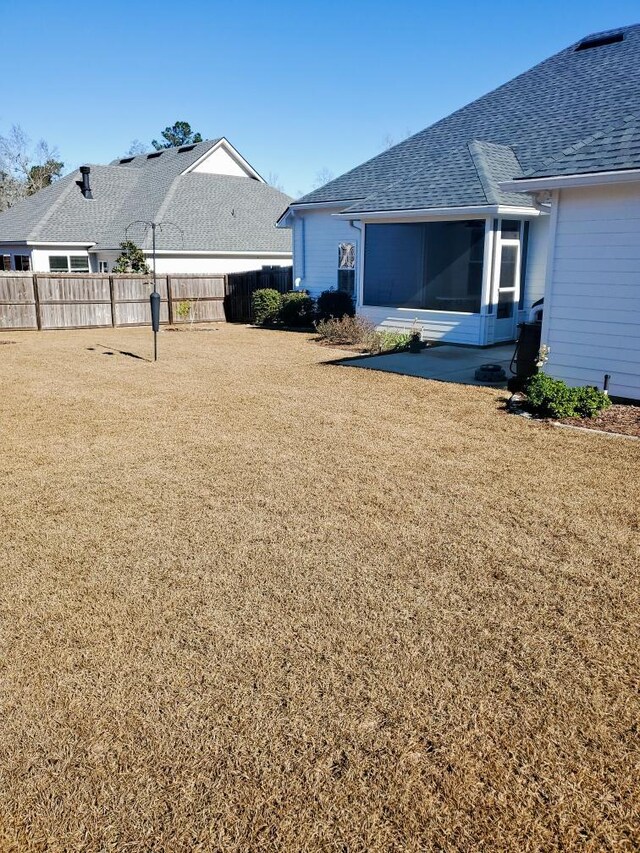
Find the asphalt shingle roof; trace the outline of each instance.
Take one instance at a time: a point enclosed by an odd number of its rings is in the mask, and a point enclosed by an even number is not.
[[[0,241],[71,242],[95,243],[97,249],[116,249],[125,238],[127,226],[138,220],[174,222],[179,228],[165,227],[158,239],[158,248],[163,250],[222,251],[263,251],[288,252],[292,249],[290,235],[275,227],[278,216],[292,199],[262,182],[249,178],[196,172],[185,175],[181,174],[220,140],[208,140],[196,145],[193,150],[165,149],[159,157],[138,156],[126,164],[117,159],[108,165],[91,165],[90,178],[93,200],[84,199],[75,182],[81,177],[78,172],[65,177],[0,214]],[[131,226],[128,235],[144,248],[151,248],[151,234],[142,226]]]
[[[640,168],[640,116],[629,115],[619,124],[607,131],[598,132],[583,141],[564,150],[558,156],[528,174],[524,177],[544,177],[548,176],[591,173],[616,170],[636,169]]]
[[[577,142],[622,122],[626,115],[640,113],[640,24],[609,31],[625,33],[622,41],[576,52],[578,42],[410,138],[301,198],[296,203],[344,201],[346,210],[354,213],[374,211],[494,204],[524,204],[527,196],[501,192],[497,182],[513,179],[537,169]]]

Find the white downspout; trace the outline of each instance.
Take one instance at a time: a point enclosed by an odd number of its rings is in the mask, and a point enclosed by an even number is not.
[[[298,254],[295,249],[295,237],[296,231],[294,230],[294,252],[295,272],[294,288],[299,289],[302,285],[305,279],[306,269],[305,221],[304,217],[298,216],[295,211],[291,211],[294,218],[294,229],[296,228],[296,222],[300,229],[300,250]]]

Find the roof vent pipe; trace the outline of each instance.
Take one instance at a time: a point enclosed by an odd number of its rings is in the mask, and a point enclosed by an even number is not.
[[[90,186],[90,182],[89,178],[90,172],[90,166],[81,166],[79,170],[82,176],[82,180],[75,183],[80,187],[83,197],[89,199],[93,199],[93,197]]]

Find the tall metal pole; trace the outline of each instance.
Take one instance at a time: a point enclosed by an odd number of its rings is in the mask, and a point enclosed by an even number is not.
[[[153,291],[150,296],[151,311],[154,340],[154,362],[157,361],[157,334],[159,329],[160,315],[160,295],[157,290],[156,255],[156,222],[151,222],[152,234],[152,246],[153,268]]]
[[[152,222],[152,244],[153,266],[153,289],[154,293],[157,293],[156,253],[156,252],[156,223]],[[157,332],[154,326],[154,361],[157,361]]]
[[[165,221],[157,223],[146,220],[137,220],[128,224],[125,233],[126,238],[128,234],[129,228],[134,225],[144,225],[151,228],[152,232],[153,292],[150,295],[150,302],[152,325],[154,337],[154,361],[157,361],[157,334],[159,330],[160,320],[161,297],[157,289],[157,268],[156,245],[156,233],[157,227],[170,226],[174,227],[181,233],[183,246],[184,246],[184,233],[180,227],[173,222]]]

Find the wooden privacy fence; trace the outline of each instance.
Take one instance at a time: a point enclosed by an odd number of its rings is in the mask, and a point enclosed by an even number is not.
[[[226,286],[224,303],[226,316],[229,322],[241,322],[248,323],[254,321],[251,304],[251,297],[254,291],[263,288],[273,288],[282,293],[292,290],[293,286],[293,278],[292,267],[264,267],[260,270],[245,272],[231,273],[226,276]]]
[[[0,329],[65,329],[149,324],[151,320],[149,298],[153,285],[149,276],[135,275],[20,273],[0,273]],[[180,323],[224,321],[225,275],[167,275],[157,277],[157,285],[161,298],[161,323]],[[182,302],[186,310],[178,310]]]

